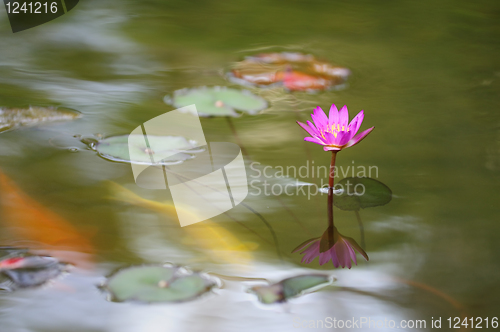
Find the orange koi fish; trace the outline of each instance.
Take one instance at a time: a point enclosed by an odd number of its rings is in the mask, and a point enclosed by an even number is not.
[[[182,242],[186,245],[192,245],[203,250],[211,257],[216,258],[218,262],[235,263],[248,266],[253,260],[253,251],[257,249],[258,244],[253,242],[240,242],[238,238],[228,230],[213,221],[207,220],[202,223],[187,226],[182,229],[186,232]],[[108,181],[107,183],[112,195],[111,199],[117,200],[163,214],[174,220],[177,219],[176,207],[171,203],[167,202],[161,202],[145,199],[114,182]]]
[[[92,268],[92,264],[89,259],[93,252],[93,247],[87,237],[83,236],[73,225],[59,215],[45,207],[30,197],[18,187],[13,181],[0,171],[0,223],[7,228],[11,236],[14,244],[20,243],[32,250],[39,250],[57,258],[74,264],[83,268]]]

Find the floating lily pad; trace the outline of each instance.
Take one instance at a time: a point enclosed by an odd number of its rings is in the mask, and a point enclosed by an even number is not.
[[[334,205],[342,210],[351,211],[358,211],[365,208],[374,207],[384,205],[390,202],[392,198],[392,192],[386,185],[375,179],[364,177],[359,178],[357,177],[349,177],[341,180],[335,187],[342,185],[343,190],[342,194],[334,196]]]
[[[252,114],[254,114],[268,107],[267,101],[262,98],[257,96],[246,90],[239,90],[216,86],[214,87],[201,87],[190,89],[184,89],[175,91],[172,97],[165,97],[165,102],[179,108],[194,104],[196,105],[197,111],[200,116],[238,116],[236,110]]]
[[[120,136],[114,136],[103,139],[95,143],[95,148],[101,157],[113,161],[134,163],[137,164],[152,164],[151,156],[171,155],[155,163],[161,165],[172,165],[181,163],[188,159],[194,158],[194,153],[205,151],[199,148],[195,142],[179,136],[159,136],[147,135],[149,146],[154,146],[156,150],[153,150],[147,146],[143,135],[122,135]],[[134,160],[131,160],[130,156],[129,143],[134,155]]]
[[[318,60],[313,55],[307,54],[282,52],[284,53],[266,53],[248,57],[234,65],[232,71],[229,75],[230,79],[240,84],[248,84],[262,87],[278,85],[282,85],[289,90],[296,91],[312,91],[325,90],[340,86],[344,84],[351,72],[346,68],[335,66],[327,62]]]
[[[0,261],[0,275],[4,278],[4,283],[0,279],[1,288],[12,290],[19,288],[24,288],[40,286],[60,275],[65,270],[67,265],[60,262],[55,258],[47,256],[15,256],[6,258]]]
[[[288,278],[274,284],[266,286],[256,286],[251,288],[251,291],[257,295],[262,303],[269,304],[283,302],[293,297],[303,294],[304,292],[313,290],[320,286],[325,286],[331,282],[331,276],[320,274],[311,274],[309,275],[305,275]]]
[[[81,113],[74,110],[60,108],[44,107],[30,107],[28,108],[0,108],[0,132],[2,132],[24,126],[34,126],[43,123],[73,120],[81,116]]]
[[[212,289],[216,285],[213,281],[199,273],[188,272],[178,267],[172,266],[141,266],[139,267],[133,267],[121,270],[111,277],[104,286],[111,294],[114,301],[122,302],[127,301],[132,301],[148,303],[171,302],[181,302],[195,299]]]

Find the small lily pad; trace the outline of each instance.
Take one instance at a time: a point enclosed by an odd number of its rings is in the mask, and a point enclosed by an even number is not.
[[[95,148],[101,157],[112,161],[125,162],[137,164],[153,164],[152,159],[152,155],[164,155],[168,152],[169,157],[163,159],[159,162],[153,163],[161,165],[173,165],[181,163],[186,160],[194,158],[193,154],[204,151],[197,146],[196,142],[192,141],[180,136],[159,136],[147,135],[149,146],[154,146],[158,150],[154,151],[145,145],[145,139],[143,135],[122,135],[120,136],[112,136],[101,140],[95,143]],[[131,160],[129,148],[133,150],[134,160]]]
[[[13,290],[19,288],[26,288],[40,286],[60,275],[65,270],[67,265],[60,262],[55,258],[47,256],[17,256],[6,258],[0,261],[0,273],[8,282],[0,282],[2,288]]]
[[[246,90],[240,90],[216,86],[214,87],[201,87],[189,89],[184,89],[175,91],[172,97],[165,97],[165,102],[179,108],[194,104],[196,105],[197,111],[200,116],[238,116],[236,110],[252,114],[254,114],[268,107],[267,101],[262,98],[257,96]]]
[[[0,132],[7,131],[18,127],[29,126],[34,126],[43,123],[63,121],[69,121],[81,117],[81,113],[70,109],[46,107],[31,107],[27,108],[0,108]]]
[[[308,274],[310,275],[305,275],[288,278],[274,284],[265,286],[256,286],[251,288],[251,291],[257,295],[261,303],[268,304],[284,302],[289,299],[303,294],[308,291],[315,289],[320,286],[325,286],[331,282],[331,276],[320,274]]]
[[[375,179],[364,177],[349,177],[341,180],[335,187],[342,186],[343,190],[342,194],[334,196],[334,205],[342,210],[351,211],[358,211],[365,208],[374,207],[384,205],[390,202],[392,198],[392,192],[386,185]]]
[[[265,53],[247,57],[234,65],[229,77],[234,82],[245,85],[252,85],[262,87],[280,85],[291,91],[314,91],[325,90],[341,86],[347,79],[351,72],[346,68],[335,66],[325,61],[317,60],[313,55],[298,53],[282,52],[284,53]]]
[[[111,293],[113,301],[122,302],[128,301],[137,302],[151,303],[172,302],[180,302],[192,300],[211,290],[215,285],[214,281],[199,273],[188,272],[178,267],[172,266],[139,266],[121,270],[111,277],[103,287]]]

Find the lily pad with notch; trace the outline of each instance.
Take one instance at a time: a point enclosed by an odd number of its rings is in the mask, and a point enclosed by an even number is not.
[[[235,117],[239,115],[237,111],[239,111],[250,114],[254,114],[267,108],[268,104],[266,100],[253,94],[247,90],[240,90],[216,86],[214,87],[200,87],[188,89],[183,89],[175,91],[172,97],[168,96],[164,97],[165,102],[179,108],[194,104],[196,105],[197,111],[200,116],[210,117],[215,116],[228,116]]]
[[[186,269],[176,266],[137,266],[120,270],[109,278],[103,287],[111,294],[111,300],[118,302],[166,303],[184,302],[195,299],[210,291],[216,284],[212,279],[200,273],[187,271]]]
[[[154,146],[156,150],[147,147],[145,140],[143,135],[121,135],[108,137],[98,141],[95,144],[95,149],[102,158],[112,161],[151,165],[155,155],[159,156],[167,154],[170,156],[154,163],[160,165],[173,165],[182,163],[186,160],[194,158],[194,154],[204,151],[204,149],[199,147],[196,142],[192,141],[180,136],[157,136],[149,135],[147,136],[150,146]],[[134,160],[130,159],[130,149],[132,149]]]
[[[380,206],[387,204],[392,200],[392,191],[386,185],[379,181],[372,178],[364,177],[350,177],[340,180],[336,186],[343,186],[340,188],[345,188],[340,195],[334,195],[334,205],[342,210],[349,211],[358,211],[366,208]]]
[[[329,284],[332,282],[332,276],[321,274],[307,274],[309,275],[304,275],[288,278],[274,284],[263,286],[256,286],[251,288],[250,291],[254,293],[258,296],[260,302],[267,304],[280,303],[285,302],[289,299],[316,290]]]

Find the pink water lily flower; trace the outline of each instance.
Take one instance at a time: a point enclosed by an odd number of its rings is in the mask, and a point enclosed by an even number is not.
[[[374,126],[356,135],[360,127],[364,117],[363,111],[359,112],[349,124],[349,118],[347,106],[343,106],[339,112],[334,104],[330,107],[329,118],[320,107],[316,107],[311,115],[314,124],[307,120],[307,125],[298,121],[297,122],[303,129],[311,135],[311,137],[305,137],[304,140],[318,144],[323,145],[325,151],[338,151],[352,146],[358,143],[368,135],[374,128]]]
[[[305,249],[300,254],[305,254],[302,259],[301,262],[309,264],[317,257],[319,256],[319,264],[323,265],[331,260],[335,268],[341,267],[344,268],[346,267],[350,269],[352,266],[351,259],[357,266],[357,261],[355,249],[368,261],[369,259],[366,253],[357,243],[354,239],[341,235],[334,227],[334,232],[335,244],[329,249],[327,251],[321,252],[320,248],[321,238],[316,238],[308,240],[297,247],[293,252],[296,252]]]

